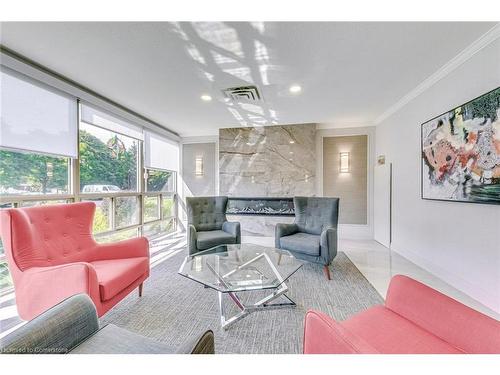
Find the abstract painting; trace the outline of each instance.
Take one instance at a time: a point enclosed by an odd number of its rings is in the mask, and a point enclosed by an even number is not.
[[[422,198],[427,199],[457,201],[462,202],[500,204],[500,87],[461,106],[422,124],[421,130],[422,134],[421,146],[422,150]]]

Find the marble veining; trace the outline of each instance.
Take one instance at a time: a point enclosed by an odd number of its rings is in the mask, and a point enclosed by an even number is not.
[[[292,197],[296,195],[311,196],[315,194],[316,173],[316,147],[315,142],[316,124],[301,124],[278,126],[219,129],[219,179],[221,195],[244,197]],[[257,216],[244,218],[234,215],[233,220],[241,220],[243,233],[268,236],[274,234],[274,225],[278,222],[285,222],[282,217],[261,217]]]

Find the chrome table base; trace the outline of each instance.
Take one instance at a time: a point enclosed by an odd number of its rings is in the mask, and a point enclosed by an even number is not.
[[[221,275],[217,270],[210,266],[209,267],[222,285],[227,287],[226,278],[239,270],[241,270],[262,258],[266,260],[280,284],[274,291],[274,292],[255,303],[250,305],[245,305],[237,295],[235,292],[218,292],[221,325],[223,329],[227,329],[232,324],[240,320],[252,312],[272,309],[297,306],[293,300],[291,300],[285,293],[289,290],[283,279],[267,254],[262,253],[236,268],[225,275]],[[229,318],[226,317],[226,312],[224,304],[224,294],[227,294],[241,312]],[[290,302],[270,304],[269,303],[281,296],[285,298]],[[255,289],[260,291],[261,289]]]
[[[218,292],[221,325],[224,330],[228,329],[229,326],[245,317],[252,312],[278,308],[295,307],[296,303],[285,294],[288,290],[288,288],[283,282],[280,287],[276,289],[273,293],[267,296],[254,304],[248,305],[243,304],[239,297],[233,292],[222,293],[224,292]],[[234,303],[240,310],[240,312],[229,318],[226,317],[226,310],[224,304],[224,294],[227,294]],[[281,296],[285,297],[290,302],[270,304],[270,302]]]

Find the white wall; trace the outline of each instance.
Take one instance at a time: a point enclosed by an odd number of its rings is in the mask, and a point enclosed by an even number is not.
[[[386,162],[393,162],[393,218],[392,249],[495,311],[500,313],[500,206],[421,200],[420,195],[420,127],[421,123],[500,86],[500,39],[497,39],[475,54],[468,60],[377,126],[376,139],[376,155],[386,155]]]
[[[215,148],[214,163],[213,168],[209,168],[211,172],[211,175],[207,175],[208,179],[214,181],[215,189],[214,195],[218,195],[219,190],[218,187],[219,184],[218,179],[218,136],[214,135],[214,136],[187,137],[181,138],[180,161],[180,167],[177,181],[178,201],[178,214],[180,225],[180,229],[184,231],[187,220],[185,202],[185,198],[194,195],[189,186],[190,176],[185,176],[184,159],[184,148],[186,145],[207,144],[213,144]],[[190,173],[194,173],[194,168],[193,168],[187,172]]]

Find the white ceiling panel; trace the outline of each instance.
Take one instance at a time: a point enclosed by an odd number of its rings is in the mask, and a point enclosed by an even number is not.
[[[320,122],[342,124],[370,124],[393,104],[495,25],[491,23],[417,23],[287,22],[283,23],[213,22],[181,23],[153,22],[121,23],[111,22],[5,23],[1,25],[1,44],[143,115],[184,136],[214,135],[220,127]],[[227,99],[221,90],[242,86],[256,86],[261,99],[242,103]],[[302,91],[298,94],[290,94],[289,87],[293,84],[301,85]],[[212,101],[201,101],[201,94],[211,95]]]

